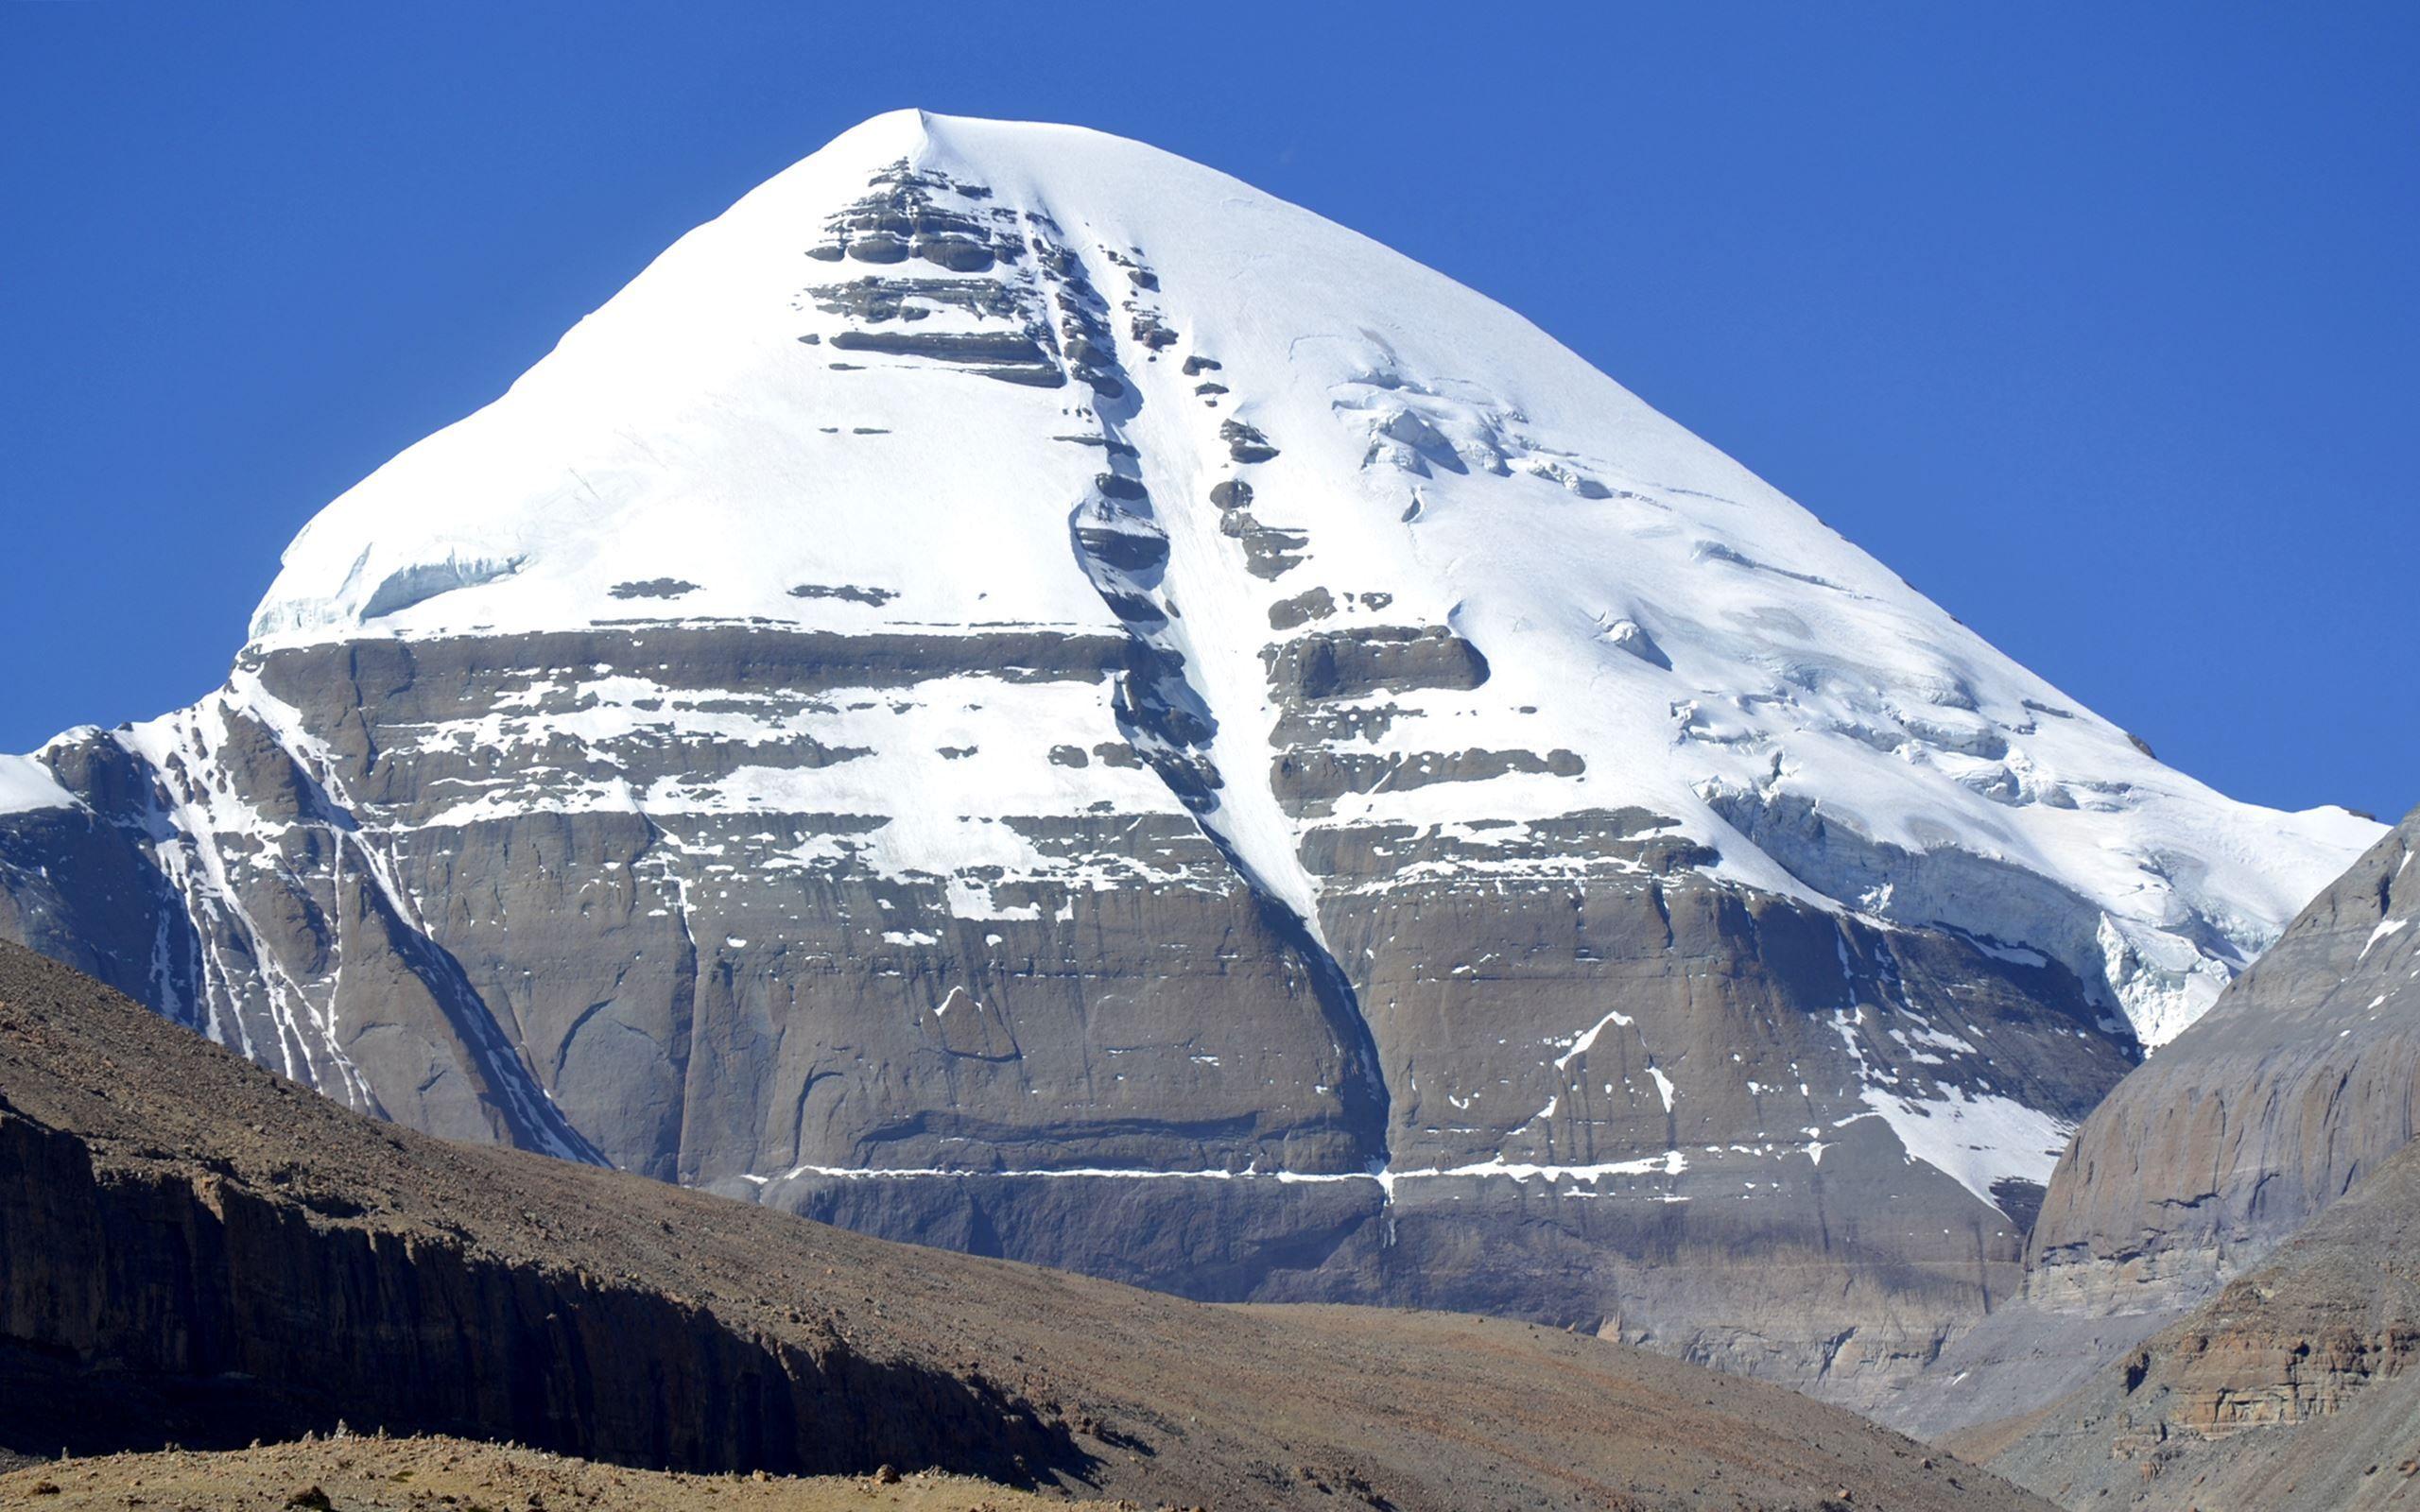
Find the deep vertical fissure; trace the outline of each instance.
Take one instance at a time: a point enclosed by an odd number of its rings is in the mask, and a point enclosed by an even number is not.
[[[1126,346],[1084,257],[1065,245],[1036,235],[1034,246],[1053,310],[1063,362],[1093,394],[1089,409],[1101,451],[1101,467],[1069,513],[1071,545],[1080,568],[1127,632],[1130,652],[1116,688],[1115,711],[1121,734],[1168,787],[1253,899],[1263,924],[1300,963],[1342,1065],[1339,1095],[1347,1127],[1363,1134],[1374,1172],[1389,1166],[1390,1098],[1376,1044],[1355,986],[1323,939],[1314,896],[1296,902],[1252,862],[1220,819],[1231,792],[1214,756],[1221,723],[1192,660],[1204,652],[1193,644],[1167,584],[1173,543],[1145,474],[1145,454],[1131,424],[1146,403],[1140,376],[1123,356]],[[1150,308],[1130,308],[1132,341],[1155,351],[1179,339]],[[1158,288],[1146,267],[1136,288]],[[1036,226],[1056,230],[1046,214]],[[1111,254],[1124,267],[1143,266]]]

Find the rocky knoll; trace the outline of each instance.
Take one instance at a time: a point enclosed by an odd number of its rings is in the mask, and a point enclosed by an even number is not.
[[[2079,1391],[2027,1418],[1972,1432],[1950,1442],[2068,1507],[2374,1507],[2412,1504],[2420,1490],[2420,1149],[2409,1148],[2388,1160],[2268,1261],[2231,1280],[2217,1296],[2119,1358]]]
[[[510,1446],[434,1436],[396,1437],[347,1434],[227,1451],[153,1451],[42,1463],[11,1473],[0,1463],[0,1503],[41,1506],[43,1512],[122,1512],[130,1505],[167,1505],[184,1512],[247,1512],[320,1503],[349,1512],[427,1512],[438,1506],[512,1508],[580,1505],[594,1512],[691,1512],[703,1504],[728,1512],[1036,1512],[1068,1505],[1062,1496],[932,1471],[842,1477],[713,1476],[632,1469]]]
[[[1523,1505],[2010,1507],[2038,1504],[1998,1481],[1848,1416],[1781,1391],[1584,1337],[1468,1317],[1324,1308],[1213,1308],[1085,1279],[890,1244],[637,1177],[374,1124],[200,1040],[64,968],[0,946],[0,1448],[37,1452],[233,1443],[307,1431],[445,1431],[660,1469],[869,1472],[883,1464],[1183,1504],[1456,1508]]]

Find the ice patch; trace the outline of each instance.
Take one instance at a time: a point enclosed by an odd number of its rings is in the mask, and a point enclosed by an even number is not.
[[[739,1177],[758,1186],[810,1176],[857,1180],[908,1179],[1076,1179],[1270,1181],[1290,1184],[1318,1184],[1360,1181],[1375,1182],[1392,1201],[1394,1187],[1402,1182],[1436,1179],[1507,1178],[1521,1182],[1538,1180],[1589,1184],[1617,1177],[1679,1176],[1688,1168],[1685,1153],[1674,1148],[1653,1157],[1585,1165],[1556,1165],[1505,1160],[1501,1156],[1466,1165],[1407,1170],[1384,1169],[1347,1173],[1314,1173],[1250,1168],[1240,1171],[1214,1168],[1190,1170],[1084,1167],[1048,1169],[980,1170],[935,1167],[893,1168],[828,1166],[809,1163],[793,1166],[773,1177],[750,1174]]]
[[[1992,1189],[1997,1181],[2013,1177],[2046,1186],[2075,1125],[1997,1094],[1972,1095],[1961,1089],[1950,1089],[1948,1097],[1935,1100],[1910,1099],[1869,1086],[1861,1090],[1861,1100],[1891,1127],[1911,1159],[1924,1161],[1954,1178],[1986,1204],[2000,1208]]]
[[[1617,1011],[1610,1011],[1593,1025],[1570,1041],[1564,1053],[1551,1063],[1559,1071],[1567,1069],[1570,1063],[1591,1048],[1604,1029],[1610,1025],[1629,1026],[1634,1022],[1632,1018]]]
[[[977,1013],[984,1012],[983,1005],[977,1000],[962,986],[954,986],[942,1002],[935,1005],[933,1011],[937,1017],[946,1016],[953,1007],[970,1008]]]
[[[1671,1081],[1660,1068],[1651,1065],[1647,1069],[1647,1074],[1654,1083],[1660,1095],[1665,1109],[1668,1113],[1672,1110],[1676,1094]]]
[[[1506,1160],[1500,1154],[1484,1161],[1459,1166],[1390,1172],[1390,1178],[1396,1182],[1416,1179],[1480,1177],[1504,1177],[1519,1181],[1532,1180],[1592,1182],[1613,1177],[1659,1174],[1677,1177],[1686,1169],[1686,1157],[1679,1149],[1670,1149],[1658,1156],[1585,1165],[1562,1165]]]

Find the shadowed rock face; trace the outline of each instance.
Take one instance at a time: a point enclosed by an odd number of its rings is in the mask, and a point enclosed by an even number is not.
[[[2048,1302],[2111,1308],[2188,1304],[2259,1259],[2408,1143],[2420,1122],[2420,928],[2419,814],[2385,837],[2309,905],[2271,950],[2192,1027],[2130,1075],[2081,1128],[2054,1175],[2031,1245],[2031,1293]]]
[[[551,1275],[503,1263],[436,1237],[415,1240],[315,1226],[312,1205],[281,1203],[228,1182],[99,1177],[79,1142],[17,1116],[0,1099],[0,1210],[12,1240],[0,1261],[0,1370],[12,1390],[71,1400],[105,1396],[14,1446],[97,1451],[126,1442],[118,1413],[159,1411],[159,1440],[221,1446],[326,1430],[341,1419],[403,1432],[473,1433],[580,1455],[686,1469],[841,1473],[889,1462],[943,1463],[1004,1480],[1083,1463],[1071,1440],[995,1393],[927,1369],[876,1364],[841,1349],[744,1338],[696,1307],[602,1277]],[[69,1361],[110,1361],[112,1379],[100,1393]],[[352,1216],[341,1200],[327,1215]]]

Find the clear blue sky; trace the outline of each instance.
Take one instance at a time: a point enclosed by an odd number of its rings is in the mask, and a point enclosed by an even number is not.
[[[2420,412],[2420,6],[646,6],[521,3],[394,7],[0,5],[0,749],[26,749],[66,725],[152,716],[217,684],[285,541],[325,501],[414,439],[486,402],[675,236],[862,116],[894,107],[1079,122],[1157,143],[1325,213],[1506,301],[1799,499],[2018,658],[2227,792],[2290,807],[2337,800],[2392,815],[2420,799],[2412,583],[2420,544],[2409,448]]]

